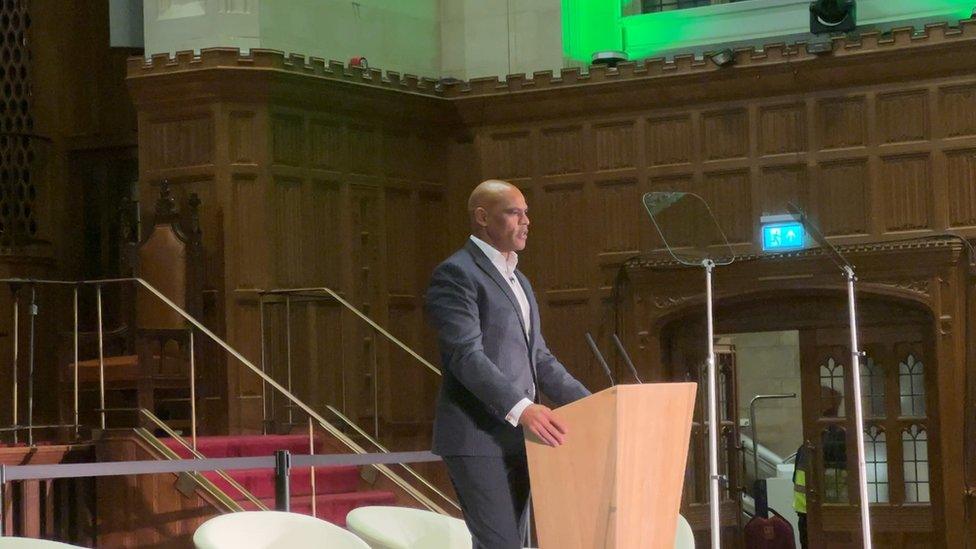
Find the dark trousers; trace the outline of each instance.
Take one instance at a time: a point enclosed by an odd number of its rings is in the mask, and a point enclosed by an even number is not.
[[[527,525],[527,507],[529,492],[529,479],[526,455],[521,454],[513,456],[498,457],[476,456],[444,456],[446,464],[468,526],[473,538],[474,549],[522,549]]]
[[[808,547],[807,536],[807,517],[806,513],[797,513],[798,517],[798,531],[801,549],[805,549]]]

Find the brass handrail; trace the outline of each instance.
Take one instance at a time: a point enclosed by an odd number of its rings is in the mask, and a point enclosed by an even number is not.
[[[256,293],[264,295],[281,295],[320,292],[324,292],[348,310],[352,312],[386,338],[391,341],[414,358],[429,370],[438,376],[443,376],[440,370],[361,311],[344,299],[335,291],[327,287],[310,287],[308,288],[290,288],[266,290],[262,289],[238,289],[237,292],[248,293]]]
[[[353,422],[353,421],[329,404],[327,408],[348,425],[382,452],[389,453],[390,451]],[[401,466],[420,482],[429,489],[460,511],[461,509],[460,505],[454,501],[432,484],[416,472],[413,468],[406,464],[401,464]]]
[[[190,445],[185,439],[149,410],[140,407],[139,412],[141,413],[169,436],[179,443],[197,459],[205,459],[205,456]],[[216,469],[215,472],[261,510],[269,510],[264,504],[223,470]]]
[[[37,279],[10,278],[0,279],[0,283],[36,285],[60,285],[65,286],[94,285],[99,289],[103,284],[133,282],[140,285],[159,299],[182,317],[189,323],[238,360],[266,383],[277,390],[299,408],[312,418],[324,429],[355,453],[363,454],[367,451],[357,444],[309,406],[283,387],[239,352],[176,304],[160,291],[140,277],[126,277],[124,278],[99,279],[72,281]],[[445,510],[434,503],[385,465],[374,465],[375,468],[429,509],[447,515]],[[373,321],[358,311],[330,289],[324,287],[311,289],[325,291],[350,308],[374,327],[385,332]],[[389,335],[397,343],[432,369],[438,371],[433,366],[396,339]],[[99,363],[99,372],[100,384],[104,383],[104,357],[100,352]],[[104,420],[105,406],[103,400],[100,404],[100,412]],[[192,416],[191,420],[195,430],[196,418]],[[102,327],[100,322],[98,328],[101,333]]]
[[[190,471],[186,473],[204,490],[223,505],[228,512],[238,512],[244,510],[238,502],[234,500],[205,477],[197,471]],[[140,427],[134,429],[134,432],[144,441],[169,460],[177,460],[181,458],[173,450],[168,447],[157,437],[144,428]]]

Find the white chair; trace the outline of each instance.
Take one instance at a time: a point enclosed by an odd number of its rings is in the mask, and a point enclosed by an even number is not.
[[[470,534],[464,521],[451,517],[428,511],[410,508],[383,506],[368,506],[351,510],[347,516],[347,528],[367,542],[372,549],[472,549],[472,542]]]
[[[686,519],[681,515],[679,513],[674,546],[677,549],[695,549],[695,541],[693,531]]]
[[[293,549],[316,548],[341,549],[369,549],[368,545],[353,534],[338,526],[310,516],[293,513],[270,511],[249,511],[226,514],[211,519],[202,524],[194,533],[193,540],[196,549]]]
[[[42,539],[18,537],[0,537],[0,549],[60,549],[79,548],[79,546],[48,540]]]

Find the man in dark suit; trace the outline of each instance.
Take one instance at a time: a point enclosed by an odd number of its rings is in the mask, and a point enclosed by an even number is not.
[[[490,180],[481,183],[471,194],[468,205],[472,235],[463,247],[435,269],[426,297],[427,317],[437,332],[442,361],[443,378],[435,417],[433,451],[444,458],[477,549],[521,549],[526,523],[529,484],[523,428],[546,443],[557,447],[567,434],[566,425],[538,401],[539,391],[560,406],[590,394],[549,351],[541,333],[538,306],[528,279],[516,269],[517,253],[525,247],[529,223],[525,198],[516,187],[504,181]]]

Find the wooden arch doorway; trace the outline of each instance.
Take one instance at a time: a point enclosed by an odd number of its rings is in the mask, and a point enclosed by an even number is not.
[[[723,450],[720,460],[724,473],[730,476],[730,489],[723,504],[723,543],[741,547],[741,536],[736,532],[738,500],[734,495],[748,483],[739,436],[740,421],[752,397],[749,380],[741,377],[746,370],[732,345],[726,345],[736,334],[793,333],[797,347],[800,439],[813,458],[807,488],[809,548],[860,547],[858,480],[855,447],[851,373],[846,295],[841,291],[817,289],[743,295],[725,298],[716,304],[716,334],[731,336],[718,343]],[[931,312],[915,302],[883,295],[861,292],[858,297],[861,348],[865,353],[861,374],[862,396],[866,420],[865,437],[872,524],[876,541],[884,547],[942,547],[942,534],[935,527],[941,490],[936,382],[937,365]],[[701,367],[704,362],[704,321],[702,307],[695,305],[670,317],[661,330],[664,376],[672,380],[704,380]],[[694,429],[683,506],[700,538],[707,539],[707,461],[703,435],[695,438]],[[701,389],[695,421],[699,427],[704,411],[705,388]]]

